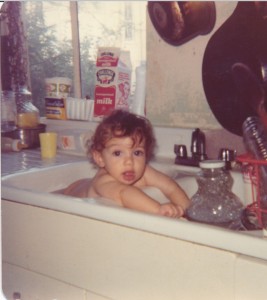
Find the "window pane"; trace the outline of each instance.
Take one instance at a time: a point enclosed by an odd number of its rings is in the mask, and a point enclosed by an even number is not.
[[[93,99],[94,95],[96,53],[99,46],[114,46],[119,47],[123,50],[129,50],[131,55],[133,82],[135,81],[135,68],[146,56],[146,29],[145,25],[146,15],[146,1],[78,1],[78,9],[81,63],[82,97],[88,96]],[[25,1],[25,22],[29,48],[29,61],[31,80],[31,88],[33,96],[34,104],[39,108],[41,115],[45,114],[44,102],[45,94],[45,78],[54,77],[67,77],[73,80],[73,61],[71,25],[70,14],[70,6],[68,1]]]
[[[135,82],[135,67],[139,65],[141,60],[145,60],[146,56],[146,1],[79,1],[79,27],[80,33],[82,80],[82,96],[89,95],[92,99],[94,96],[95,64],[96,60],[97,50],[99,46],[113,46],[130,51],[132,67],[133,83]]]
[[[72,55],[71,32],[69,2],[63,1],[52,2],[48,1],[41,2],[37,1],[27,1],[25,4],[25,21],[26,25],[29,51],[29,62],[31,82],[31,86],[34,104],[39,108],[41,115],[44,115],[45,82],[45,78],[56,77],[67,77],[72,79],[73,75]]]

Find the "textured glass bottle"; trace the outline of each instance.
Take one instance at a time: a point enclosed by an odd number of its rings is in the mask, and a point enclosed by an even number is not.
[[[15,96],[17,108],[17,126],[20,128],[34,128],[38,126],[39,122],[39,110],[33,105],[32,100],[32,95],[30,91],[25,87],[21,87],[15,92]]]
[[[15,97],[13,91],[0,91],[1,97],[1,132],[8,132],[12,131],[16,129],[16,110]]]
[[[241,224],[241,215],[243,208],[243,206],[239,198],[231,191],[233,180],[229,172],[224,169],[225,162],[218,160],[207,160],[200,162],[200,166],[201,170],[197,175],[198,190],[192,198],[192,203],[186,213],[189,220],[216,225],[228,228],[237,229]]]

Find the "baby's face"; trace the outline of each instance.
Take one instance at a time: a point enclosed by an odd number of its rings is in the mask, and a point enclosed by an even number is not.
[[[125,137],[121,138],[113,138],[109,140],[106,144],[104,149],[101,154],[102,158],[102,163],[101,167],[104,167],[109,174],[118,181],[128,185],[132,185],[142,177],[144,173],[146,165],[145,141],[143,141],[134,145],[133,141],[131,137]]]

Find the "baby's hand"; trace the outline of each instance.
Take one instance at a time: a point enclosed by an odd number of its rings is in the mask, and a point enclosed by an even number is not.
[[[181,206],[172,204],[173,203],[165,203],[167,204],[163,204],[160,206],[159,213],[161,215],[170,217],[175,218],[181,217],[184,213],[184,211]]]

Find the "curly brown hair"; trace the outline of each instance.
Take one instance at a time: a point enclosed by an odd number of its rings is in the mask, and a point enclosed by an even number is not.
[[[133,145],[141,143],[144,139],[145,143],[146,159],[148,161],[154,156],[154,152],[156,143],[152,126],[148,119],[144,117],[140,116],[124,110],[114,110],[111,114],[104,118],[102,122],[98,125],[93,136],[91,140],[91,144],[88,149],[88,155],[91,155],[92,151],[96,151],[100,152],[104,149],[106,144],[111,138],[126,137],[131,137],[133,141]]]

